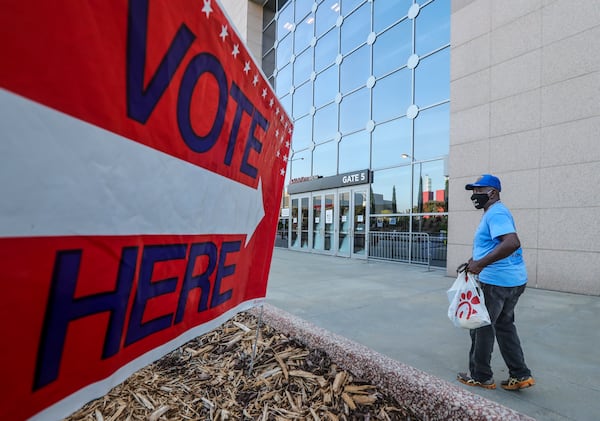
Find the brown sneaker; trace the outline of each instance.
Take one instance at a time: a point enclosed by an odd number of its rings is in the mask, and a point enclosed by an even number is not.
[[[532,386],[536,383],[532,376],[527,376],[519,378],[510,377],[507,380],[501,381],[501,387],[506,390],[517,390],[527,388]]]
[[[467,373],[462,372],[457,374],[457,380],[462,383],[469,386],[476,386],[481,387],[487,389],[495,389],[496,385],[493,378],[491,378],[485,381],[478,381],[469,376]]]

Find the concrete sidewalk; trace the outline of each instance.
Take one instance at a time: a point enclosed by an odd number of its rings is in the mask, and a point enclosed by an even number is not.
[[[442,271],[401,264],[356,260],[299,252],[276,248],[273,255],[266,301],[283,310],[330,331],[362,344],[384,355],[450,382],[455,382],[456,372],[468,370],[469,331],[453,327],[446,314],[448,305],[446,291],[454,281]],[[488,390],[460,385],[466,389],[538,420],[600,420],[600,297],[562,293],[528,288],[516,309],[516,321],[527,361],[537,382],[533,388],[512,392],[500,389]],[[508,377],[507,370],[496,347],[492,360],[496,383]]]

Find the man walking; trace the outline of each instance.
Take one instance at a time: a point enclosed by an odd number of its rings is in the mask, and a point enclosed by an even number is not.
[[[468,262],[466,268],[470,273],[478,274],[492,325],[470,330],[471,346],[469,357],[469,373],[458,373],[457,380],[467,385],[492,389],[496,388],[491,367],[491,357],[495,338],[503,358],[509,370],[509,378],[501,383],[501,387],[508,390],[517,390],[533,386],[535,382],[526,364],[514,321],[514,310],[520,296],[525,290],[527,279],[526,267],[522,255],[522,251],[512,215],[500,200],[501,183],[497,177],[485,173],[475,183],[465,185],[466,190],[473,190],[471,199],[476,209],[483,209],[484,213],[474,236],[473,255]]]

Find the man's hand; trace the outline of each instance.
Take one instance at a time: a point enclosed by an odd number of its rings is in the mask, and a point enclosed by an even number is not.
[[[478,274],[484,269],[485,265],[480,262],[482,261],[478,260],[473,260],[471,257],[468,262],[466,267],[467,271],[474,274]]]

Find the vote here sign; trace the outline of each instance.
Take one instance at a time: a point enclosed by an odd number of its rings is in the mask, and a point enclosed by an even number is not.
[[[265,294],[292,130],[290,120],[249,52],[215,0],[1,0],[0,28],[2,63],[0,70],[0,300],[2,381],[0,385],[0,419],[56,419],[67,415],[91,399],[100,396],[134,372],[192,338],[214,328],[235,313],[255,305]]]

